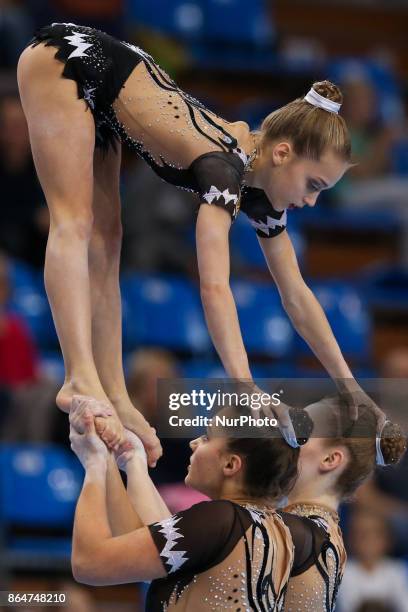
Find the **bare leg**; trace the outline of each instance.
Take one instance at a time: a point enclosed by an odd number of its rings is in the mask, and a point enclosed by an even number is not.
[[[92,310],[92,342],[94,359],[100,380],[106,394],[116,410],[123,424],[137,434],[142,440],[148,453],[149,463],[154,464],[161,454],[161,449],[157,436],[139,411],[134,408],[127,393],[122,362],[121,302],[119,282],[119,273],[122,232],[120,213],[120,198],[119,181],[121,156],[119,149],[116,154],[111,148],[106,155],[96,149],[94,156],[93,228],[89,248],[89,264]]]
[[[93,221],[92,205],[93,197],[93,159],[95,135],[93,119],[84,102],[77,99],[76,84],[72,81],[61,78],[62,65],[53,59],[56,50],[42,46],[26,50],[21,56],[18,69],[18,76],[21,99],[28,123],[32,150],[37,172],[49,206],[51,219],[45,266],[45,284],[65,362],[65,382],[57,397],[57,403],[62,410],[69,411],[71,399],[74,393],[89,395],[103,400],[107,399],[97,373],[92,351],[90,285],[88,267],[88,249]]]

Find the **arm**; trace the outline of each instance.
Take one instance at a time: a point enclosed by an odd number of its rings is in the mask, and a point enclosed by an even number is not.
[[[228,375],[233,378],[252,379],[247,356],[241,334],[235,302],[229,284],[230,267],[228,234],[231,224],[231,220],[227,211],[216,206],[202,205],[199,211],[196,230],[196,241],[199,272],[201,297],[207,324],[213,343]]]
[[[109,523],[114,535],[120,535],[171,515],[148,475],[146,454],[142,443],[137,436],[130,431],[124,430],[125,438],[121,445],[118,449],[116,455],[123,468],[129,464],[128,481],[130,473],[130,492],[133,498],[130,499],[123,484],[116,462],[115,454],[109,453],[107,457],[106,492]],[[78,432],[84,431],[85,416],[88,412],[92,414],[103,414],[104,404],[92,398],[75,396],[70,414],[70,424]],[[136,506],[143,513],[140,519]],[[132,499],[136,505],[131,505]]]
[[[130,460],[126,466],[127,480],[127,493],[129,497],[130,503],[144,525],[148,525],[154,522],[160,521],[170,517],[171,513],[157,490],[146,469],[136,457]]]
[[[306,284],[301,274],[291,240],[286,231],[272,239],[258,238],[272,276],[276,283],[281,297],[282,303],[297,332],[303,337],[329,374],[334,379],[353,379],[353,376],[343,356],[322,308],[313,293]]]
[[[146,455],[141,441],[132,431],[126,431],[126,446],[118,451],[117,456],[118,465],[127,473],[127,492],[128,500],[142,525],[148,525],[169,518],[171,514],[162,498],[157,490],[148,473]]]
[[[134,509],[124,486],[114,455],[109,453],[107,463],[106,486],[106,494],[108,517],[111,530],[113,536],[121,535],[127,533],[144,526],[144,524]]]
[[[119,537],[113,537],[108,520],[106,497],[107,455],[106,447],[96,434],[90,411],[85,418],[85,434],[80,434],[71,427],[71,445],[81,461],[86,472],[82,490],[77,505],[74,521],[72,559],[72,568],[74,577],[77,581],[95,585],[118,584],[164,577],[166,573],[155,545],[147,527],[140,528]]]

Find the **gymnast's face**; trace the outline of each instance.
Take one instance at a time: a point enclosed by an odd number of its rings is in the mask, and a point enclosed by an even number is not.
[[[240,458],[236,455],[232,455],[226,448],[226,438],[221,436],[212,435],[209,427],[207,434],[200,437],[190,442],[190,447],[192,451],[187,475],[185,479],[185,484],[197,490],[211,498],[216,499],[220,498],[224,490],[226,480],[228,476],[232,476],[240,469],[240,465],[237,466],[236,461],[240,462]],[[230,463],[233,456],[233,464]]]
[[[262,153],[255,170],[257,174],[256,185],[264,189],[275,210],[280,212],[292,208],[314,207],[321,191],[331,188],[341,179],[350,165],[342,160],[331,150],[326,150],[318,161],[297,156],[294,152],[290,143],[286,142],[268,144]]]

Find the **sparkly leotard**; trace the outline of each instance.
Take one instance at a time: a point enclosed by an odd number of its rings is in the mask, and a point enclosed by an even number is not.
[[[162,179],[180,188],[198,193],[201,204],[210,204],[225,208],[234,221],[240,209],[245,213],[260,237],[275,237],[286,229],[286,212],[276,212],[263,190],[244,185],[244,174],[250,165],[254,152],[246,152],[230,132],[230,124],[209,110],[197,100],[181,90],[151,56],[138,47],[121,41],[94,29],[69,23],[56,23],[39,30],[30,44],[34,46],[43,43],[57,48],[56,58],[64,64],[62,75],[77,82],[78,97],[85,101],[95,120],[97,147],[108,148],[120,140],[134,148]]]
[[[284,608],[285,612],[331,612],[335,609],[337,594],[343,575],[347,557],[339,524],[339,518],[336,512],[324,506],[300,502],[286,507],[285,512],[313,521],[316,525],[326,533],[327,537],[322,546],[319,541],[320,535],[314,535],[313,549],[314,549],[312,561],[292,571],[286,596]]]
[[[163,521],[150,525],[149,529],[167,573],[166,577],[152,582],[147,596],[147,611],[152,612],[160,611],[205,612],[227,610],[235,612],[276,612],[284,609],[285,596],[291,571],[297,572],[310,567],[316,555],[324,554],[328,535],[322,528],[305,518],[277,512],[270,508],[238,504],[225,500],[200,503]]]

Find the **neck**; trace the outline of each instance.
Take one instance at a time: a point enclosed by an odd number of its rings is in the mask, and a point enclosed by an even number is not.
[[[225,487],[223,491],[216,497],[219,499],[223,499],[231,501],[238,504],[246,504],[254,506],[263,507],[275,508],[277,504],[275,500],[269,497],[255,497],[247,495],[243,490],[236,489],[235,491],[233,487]]]
[[[301,491],[290,495],[288,498],[288,505],[300,503],[305,503],[313,505],[318,505],[325,506],[334,511],[337,512],[339,506],[340,500],[336,495],[326,494],[320,495],[314,494],[310,491]]]

